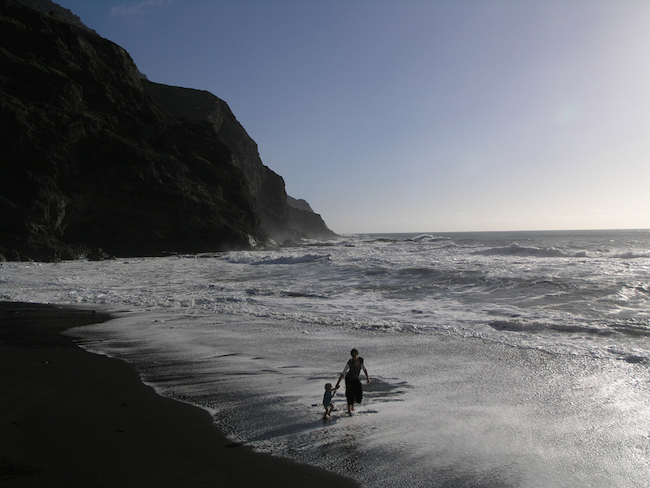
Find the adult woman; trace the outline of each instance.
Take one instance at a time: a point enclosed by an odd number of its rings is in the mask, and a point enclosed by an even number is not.
[[[354,410],[354,404],[362,402],[362,390],[360,378],[359,378],[361,370],[365,373],[368,384],[371,380],[365,367],[363,358],[359,357],[358,350],[355,348],[351,350],[352,358],[346,363],[345,367],[338,380],[335,389],[339,387],[341,381],[345,376],[347,406],[348,414],[351,415]]]

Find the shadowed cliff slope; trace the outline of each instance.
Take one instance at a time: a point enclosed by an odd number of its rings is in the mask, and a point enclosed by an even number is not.
[[[305,207],[291,205],[290,201],[297,201],[286,195],[284,180],[262,163],[258,151],[257,144],[252,140],[224,101],[206,91],[164,85],[143,80],[144,89],[165,111],[177,117],[211,123],[218,140],[227,144],[233,154],[233,163],[243,171],[256,202],[256,209],[261,219],[261,229],[278,242],[298,237],[334,237],[334,233],[328,229],[321,217],[313,212],[309,205]]]
[[[152,98],[154,85],[142,79],[128,53],[115,44],[53,12],[45,14],[7,0],[1,0],[0,9],[0,140],[3,149],[0,161],[0,255],[8,259],[52,260],[104,255],[99,249],[116,256],[159,255],[171,252],[199,252],[246,248],[269,243],[268,237],[293,238],[310,233],[291,225],[283,179],[262,165],[255,146],[223,102],[214,97],[228,123],[217,124],[209,117],[187,116],[169,108],[169,102]],[[179,95],[186,89],[173,89]]]

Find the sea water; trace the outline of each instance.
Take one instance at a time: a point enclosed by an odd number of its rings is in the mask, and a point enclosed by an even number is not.
[[[0,299],[82,305],[113,311],[116,320],[72,331],[84,348],[128,360],[158,392],[208,408],[219,427],[237,443],[320,466],[353,477],[369,487],[650,487],[650,231],[621,231],[354,235],[277,250],[123,259],[102,262],[8,263],[0,264]],[[331,419],[322,420],[324,383],[335,383],[352,347],[360,349],[372,381],[364,386],[364,401],[347,417],[342,385],[334,400],[337,409]]]

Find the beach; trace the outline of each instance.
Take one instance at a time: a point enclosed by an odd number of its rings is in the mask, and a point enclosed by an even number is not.
[[[50,328],[19,329],[26,339],[1,328],[3,345],[21,346],[12,359],[1,351],[3,367],[22,389],[41,391],[33,398],[18,398],[11,387],[2,388],[3,412],[1,439],[20,438],[24,456],[11,442],[13,454],[0,453],[5,472],[45,472],[49,469],[68,477],[82,468],[93,474],[109,471],[115,485],[127,479],[142,486],[155,476],[172,485],[200,485],[193,477],[252,487],[260,479],[291,487],[280,475],[221,469],[244,456],[257,461],[242,461],[266,473],[255,453],[288,459],[347,477],[369,488],[505,488],[650,487],[650,403],[648,319],[650,256],[647,231],[354,236],[279,250],[91,261],[0,263],[0,297],[7,302],[44,303],[85,310],[75,315],[89,322],[110,312],[111,320],[71,329],[62,336],[52,333],[53,308],[48,313]],[[343,387],[334,398],[337,411],[323,421],[323,385],[336,382],[353,346],[358,349],[372,378],[354,415],[347,417]],[[129,397],[123,385],[94,399],[113,380],[113,363],[128,371],[134,384],[152,398],[151,406]],[[89,433],[104,433],[71,454],[60,436],[76,439]],[[77,395],[67,408],[76,422],[59,420],[61,402]],[[79,368],[53,355],[73,353],[83,359]],[[56,428],[49,447],[39,438],[39,430]],[[74,374],[88,382],[56,385]],[[49,352],[28,345],[31,339],[49,344]],[[9,486],[30,486],[26,474]],[[174,405],[181,413],[167,415],[165,405]],[[31,438],[19,432],[31,425],[35,431]],[[89,369],[85,360],[108,365]],[[196,414],[198,427],[187,427]],[[216,438],[215,425],[227,438]],[[302,483],[292,470],[291,482]],[[23,405],[22,419],[14,406]]]
[[[106,487],[121,486],[194,486],[288,487],[308,485],[314,487],[352,487],[360,485],[351,480],[318,468],[257,452],[230,440],[217,429],[210,414],[206,410],[161,396],[142,382],[132,366],[120,360],[88,352],[76,346],[72,338],[61,333],[71,327],[109,320],[110,316],[86,309],[18,303],[0,302],[0,362],[2,373],[2,386],[0,394],[0,481],[3,487],[26,486]]]

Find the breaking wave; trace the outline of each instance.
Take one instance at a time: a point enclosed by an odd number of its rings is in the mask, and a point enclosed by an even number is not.
[[[295,256],[284,256],[277,258],[266,258],[262,260],[253,262],[250,264],[257,265],[284,265],[301,264],[315,262],[326,261],[330,260],[330,255],[306,254],[305,255]]]
[[[281,256],[279,257],[275,254],[264,257],[260,260],[259,255],[246,253],[233,252],[223,258],[225,260],[230,263],[237,264],[264,265],[285,265],[302,264],[314,262],[330,261],[330,254],[305,254],[293,256]]]
[[[650,258],[650,253],[641,253],[627,252],[623,252],[625,253],[614,254],[609,257],[615,258],[626,259],[633,259]]]
[[[582,250],[575,252],[567,252],[557,248],[542,248],[522,246],[516,243],[509,245],[511,246],[494,248],[473,252],[474,255],[495,256],[516,256],[533,257],[566,258],[583,258],[590,257],[586,251]]]

